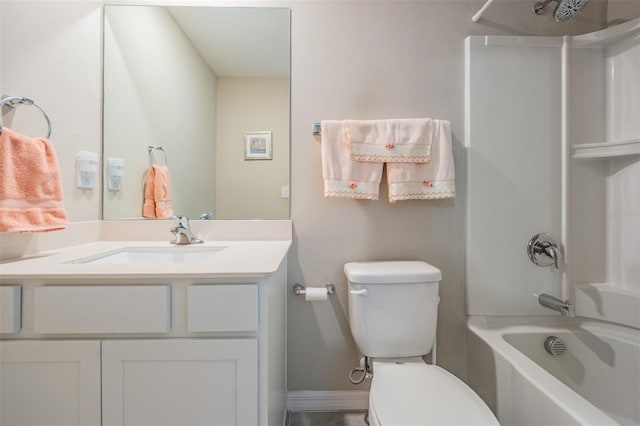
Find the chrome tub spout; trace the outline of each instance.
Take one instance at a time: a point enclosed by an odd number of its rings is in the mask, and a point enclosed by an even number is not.
[[[575,314],[573,306],[569,300],[563,301],[553,296],[546,294],[541,294],[538,298],[540,305],[558,312],[564,317],[569,318],[575,317]]]

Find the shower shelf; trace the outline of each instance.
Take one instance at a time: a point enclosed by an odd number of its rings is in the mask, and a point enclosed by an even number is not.
[[[596,143],[573,145],[573,159],[598,159],[616,157],[640,155],[640,138],[614,142]]]
[[[575,308],[577,316],[593,318],[625,325],[640,329],[640,292],[636,290],[627,289],[609,284],[599,283],[592,284],[580,284],[575,287]]]
[[[627,22],[594,32],[582,35],[572,37],[572,47],[585,48],[606,48],[622,40],[630,38],[640,33],[640,17]]]

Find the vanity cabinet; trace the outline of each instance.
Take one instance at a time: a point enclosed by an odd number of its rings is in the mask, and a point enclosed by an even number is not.
[[[101,343],[97,340],[85,340],[81,341],[0,341],[0,424],[16,426],[27,425],[101,425]]]
[[[0,343],[0,424],[5,425],[187,425],[258,425],[258,350],[257,339],[169,339],[163,340],[46,341],[5,341]]]
[[[124,282],[100,280],[64,280],[22,281],[21,328],[13,333],[14,326],[0,336],[0,425],[175,425],[283,425],[285,411],[285,266],[283,262],[277,271],[266,276],[160,280],[156,278]]]
[[[197,339],[175,340],[124,340],[104,341],[102,345],[102,411],[103,425],[258,425],[258,347],[256,339]]]

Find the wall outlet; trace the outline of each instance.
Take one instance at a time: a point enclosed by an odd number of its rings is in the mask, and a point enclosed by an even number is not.
[[[289,191],[289,186],[282,186],[281,189],[281,198],[286,199],[290,198]]]
[[[99,157],[97,153],[86,151],[80,151],[77,155],[77,187],[79,188],[88,189],[93,188],[96,171],[98,170]]]
[[[107,184],[108,190],[113,191],[120,191],[121,189],[123,177],[124,176],[125,164],[124,159],[118,158],[107,158]]]

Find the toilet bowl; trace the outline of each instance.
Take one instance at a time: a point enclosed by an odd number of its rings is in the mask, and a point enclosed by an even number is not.
[[[427,364],[421,361],[399,364],[392,362],[373,362],[374,375],[369,396],[369,425],[374,426],[463,425],[500,425],[491,411],[477,394],[457,377],[440,367]]]
[[[349,288],[349,313],[350,325],[354,339],[363,355],[373,360],[372,366],[373,376],[369,397],[369,423],[373,426],[466,425],[499,425],[495,416],[478,395],[457,377],[438,366],[425,363],[421,357],[434,349],[437,316],[438,290],[441,274],[438,269],[424,262],[414,261],[395,261],[391,262],[357,262],[347,263],[344,268]]]

